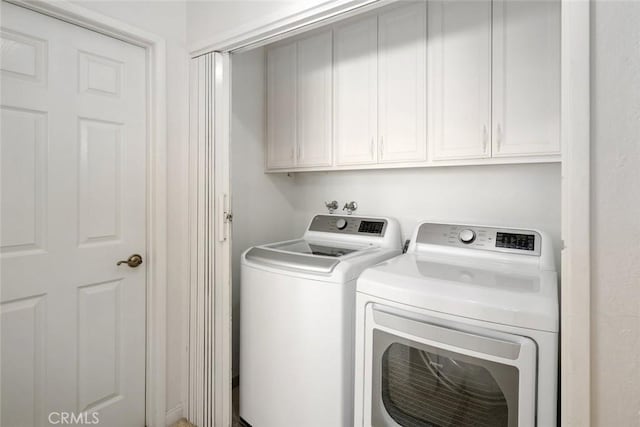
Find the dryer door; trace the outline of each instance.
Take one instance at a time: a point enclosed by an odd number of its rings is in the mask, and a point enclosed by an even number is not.
[[[438,324],[437,320],[412,313],[375,305],[372,311],[373,328],[369,329],[372,344],[371,407],[371,426],[459,426],[522,427],[535,425],[535,397],[536,343],[528,338],[491,331],[471,331],[466,325]]]

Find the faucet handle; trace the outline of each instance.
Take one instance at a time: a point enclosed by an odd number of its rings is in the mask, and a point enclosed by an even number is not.
[[[343,210],[346,210],[348,215],[350,215],[356,210],[357,210],[358,205],[357,204],[355,201],[351,201],[351,202],[345,204],[343,208]]]
[[[334,200],[330,202],[325,201],[325,205],[331,215],[335,210],[337,210],[339,206],[337,201],[335,200]]]

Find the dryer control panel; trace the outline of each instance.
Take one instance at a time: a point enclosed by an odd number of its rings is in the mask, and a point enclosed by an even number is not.
[[[309,231],[335,233],[340,234],[363,235],[374,237],[383,237],[385,234],[387,223],[386,219],[349,216],[327,215],[316,215],[313,219],[309,227]]]
[[[541,235],[537,232],[532,230],[510,229],[491,227],[467,225],[451,224],[425,223],[419,227],[416,244],[430,244],[444,246],[463,247],[465,248],[539,256],[541,252]]]

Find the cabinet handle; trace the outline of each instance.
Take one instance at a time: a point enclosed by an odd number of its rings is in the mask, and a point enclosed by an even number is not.
[[[485,124],[483,127],[483,151],[485,154],[487,150],[488,136],[487,127]]]
[[[501,126],[500,124],[497,125],[496,134],[496,146],[498,151],[500,150],[501,144],[502,134],[501,136],[502,131]]]

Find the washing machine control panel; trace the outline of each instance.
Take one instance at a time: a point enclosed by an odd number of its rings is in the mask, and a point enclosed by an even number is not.
[[[540,256],[541,237],[538,232],[531,230],[509,229],[493,227],[430,223],[424,223],[419,227],[416,243],[439,245],[444,246],[463,247],[473,249],[486,250]]]
[[[362,235],[373,237],[383,237],[385,233],[387,222],[385,219],[350,216],[326,215],[316,215],[313,219],[309,227],[309,231],[323,232],[343,234]]]

